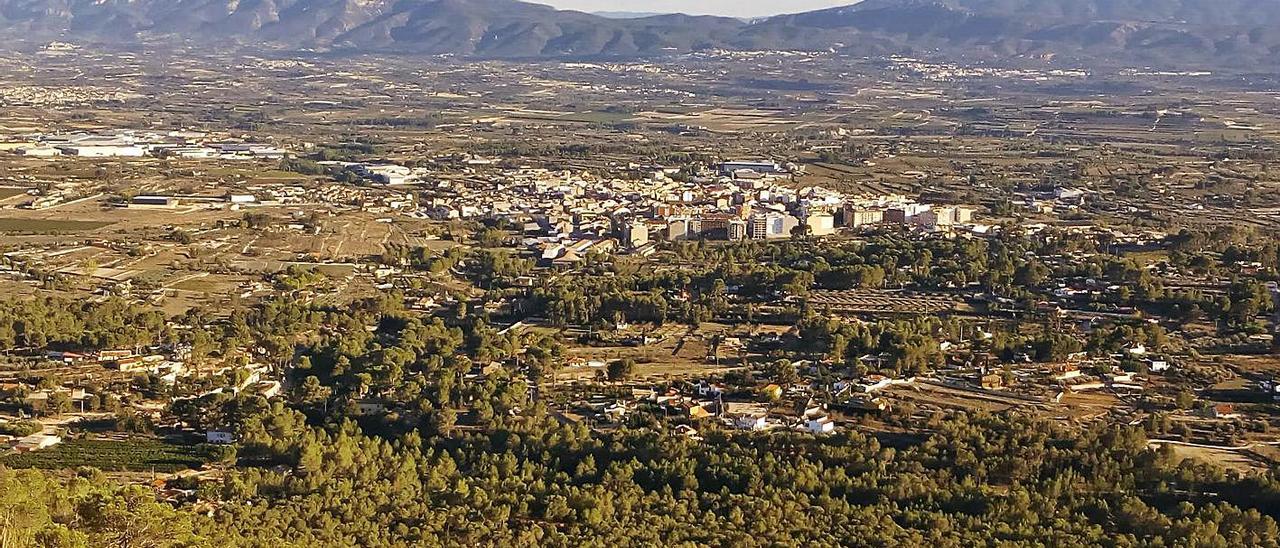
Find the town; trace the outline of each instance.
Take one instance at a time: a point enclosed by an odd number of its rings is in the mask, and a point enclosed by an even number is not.
[[[1262,481],[1280,460],[1280,223],[1276,102],[1213,73],[1171,74],[959,67],[905,58],[851,60],[828,54],[700,52],[668,62],[530,62],[517,71],[500,61],[248,58],[231,66],[212,53],[177,51],[148,58],[50,43],[37,53],[51,75],[1,68],[0,162],[0,467],[77,474],[138,486],[166,507],[223,520],[321,486],[328,470],[410,447],[447,505],[487,505],[464,482],[517,475],[515,461],[573,443],[632,444],[652,434],[682,445],[643,451],[716,455],[728,443],[800,452],[857,446],[873,463],[921,453],[980,424],[1082,452],[1067,432],[1106,440],[1142,436],[1124,450],[1225,481]],[[578,486],[625,473],[652,489],[688,493],[694,481],[736,490],[739,482],[711,474],[684,477],[653,456],[642,473],[600,450],[544,474]],[[550,523],[599,519],[586,495],[558,493],[520,511]],[[95,89],[68,88],[60,74],[83,70],[101,76]],[[143,69],[160,60],[189,69],[158,80]],[[1163,94],[1097,92],[1130,89],[1135,79]],[[888,496],[847,486],[849,498]],[[1010,463],[1009,485],[1028,480]]]

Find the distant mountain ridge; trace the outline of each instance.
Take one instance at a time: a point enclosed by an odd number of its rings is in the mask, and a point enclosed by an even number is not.
[[[1280,64],[1280,0],[867,0],[853,5],[746,22],[726,17],[675,15],[613,18],[509,0],[0,0],[0,37],[73,40],[112,43],[182,41],[194,43],[257,45],[275,48],[456,55],[493,58],[620,57],[661,55],[717,48],[749,50],[774,49],[841,50],[857,54],[930,53],[959,58],[1061,58],[1077,60],[1103,59],[1135,63],[1212,63],[1274,67]]]
[[[755,35],[807,29],[804,41],[815,45],[842,39],[848,48],[858,49],[877,38],[891,41],[890,47],[917,51],[935,49],[972,55],[1003,56],[1058,56],[1158,62],[1225,62],[1233,64],[1276,64],[1275,54],[1280,52],[1280,0],[868,0],[851,6],[777,17],[744,31],[739,44],[749,44]]]
[[[641,12],[619,11],[596,11],[591,14],[612,19],[633,19],[665,15],[663,12]]]

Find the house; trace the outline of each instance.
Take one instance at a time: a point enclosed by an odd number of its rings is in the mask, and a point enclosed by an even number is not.
[[[703,403],[688,399],[676,394],[668,394],[666,395],[655,395],[655,402],[659,404],[666,404],[670,412],[684,416],[686,416],[691,419],[698,419],[710,417],[712,414],[708,407],[709,403]]]
[[[1003,389],[1005,386],[1004,380],[1002,376],[998,374],[990,374],[981,377],[980,382],[981,388],[989,390],[996,390]]]
[[[386,406],[383,402],[375,400],[369,400],[360,400],[355,403],[355,410],[357,415],[362,416],[376,415],[384,413],[386,410]]]
[[[682,397],[678,391],[674,389],[669,389],[661,394],[657,390],[652,390],[648,399],[654,403],[660,405],[668,404],[674,406]]]
[[[699,434],[697,430],[691,426],[682,424],[677,426],[673,429],[677,435],[697,441],[701,441],[703,439]]]
[[[1202,413],[1206,418],[1219,419],[1226,419],[1237,418],[1241,416],[1234,408],[1234,406],[1229,404],[1215,404],[1204,409]]]
[[[117,369],[122,372],[135,372],[148,370],[148,365],[142,358],[134,356],[113,360]]]
[[[806,419],[810,419],[825,416],[825,405],[821,404],[810,398],[801,405],[799,405],[797,410],[802,417]]]
[[[114,350],[103,350],[98,353],[98,359],[101,361],[116,361],[133,357],[135,356],[135,352],[127,349],[118,349]]]
[[[80,363],[86,361],[89,357],[85,354],[73,352],[67,352],[54,351],[46,353],[48,358],[55,361],[60,361],[67,364],[71,364]]]
[[[492,361],[482,367],[477,367],[479,376],[487,378],[497,375],[506,371],[505,366],[501,363],[496,361]]]
[[[655,242],[650,242],[637,247],[631,251],[631,255],[642,257],[647,257],[655,254],[658,250],[658,246]]]
[[[700,380],[695,387],[696,393],[701,397],[712,397],[712,398],[721,396],[723,392],[722,388],[712,383],[710,383],[704,380]]]
[[[734,428],[742,430],[747,430],[756,431],[763,430],[767,427],[767,423],[765,415],[759,414],[740,414],[731,418],[731,423]]]
[[[628,406],[623,402],[614,402],[603,407],[601,413],[603,417],[613,422],[620,422],[626,417],[630,410]]]
[[[706,418],[711,416],[711,412],[706,409],[704,405],[690,403],[690,404],[684,407],[690,419],[697,419]]]
[[[1059,381],[1065,381],[1083,376],[1083,372],[1077,367],[1073,365],[1062,365],[1051,368],[1052,379]]]
[[[223,445],[235,443],[235,436],[232,432],[224,430],[210,430],[206,432],[206,442],[212,444],[221,444]]]
[[[653,388],[643,388],[631,387],[631,401],[651,401],[654,399],[656,392]]]
[[[50,434],[38,433],[19,439],[13,450],[23,453],[40,450],[60,444],[62,440],[61,436]]]
[[[876,412],[881,412],[886,411],[889,407],[887,400],[880,398],[872,398],[856,396],[848,399],[841,406],[846,410],[850,410]]]
[[[863,393],[872,393],[888,387],[893,384],[893,380],[887,377],[880,375],[868,375],[859,383],[855,387],[855,391]],[[866,356],[862,359],[866,364]]]
[[[1108,383],[1112,384],[1119,383],[1130,383],[1135,381],[1135,374],[1130,372],[1125,372],[1120,372],[1107,373],[1103,375],[1103,380]]]
[[[835,428],[835,423],[830,417],[825,415],[810,419],[805,422],[805,429],[812,434],[828,434],[834,432]]]
[[[159,373],[157,379],[161,382],[167,385],[171,386],[177,383],[179,372],[172,370],[168,370],[167,372]]]

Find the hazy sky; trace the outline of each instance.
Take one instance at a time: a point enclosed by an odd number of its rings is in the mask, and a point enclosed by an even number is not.
[[[625,12],[657,12],[666,13],[675,12],[695,14],[711,14],[744,17],[752,17],[797,12],[856,3],[855,0],[527,0],[532,2],[552,5],[558,8],[592,12],[604,11]]]

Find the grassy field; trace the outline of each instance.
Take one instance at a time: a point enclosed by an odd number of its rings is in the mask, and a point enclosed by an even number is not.
[[[557,115],[553,115],[525,112],[514,114],[512,118],[527,120],[571,122],[593,124],[613,124],[633,120],[635,116],[625,113],[606,112],[598,111],[590,111],[586,112],[564,113]]]
[[[0,218],[0,232],[7,233],[34,234],[69,233],[94,230],[112,224],[111,222],[97,221],[56,220],[48,219],[30,219]]]
[[[13,454],[0,458],[0,463],[11,468],[31,468],[55,470],[92,467],[106,471],[159,472],[171,473],[180,470],[200,467],[205,461],[197,446],[175,444],[153,438],[139,438],[126,441],[102,440],[71,440],[51,448],[24,454]]]
[[[1149,251],[1147,252],[1138,252],[1126,253],[1125,256],[1132,259],[1140,265],[1151,265],[1159,262],[1168,260],[1169,255],[1167,251]]]
[[[1249,374],[1274,375],[1280,374],[1280,356],[1258,355],[1259,356],[1247,355],[1226,355],[1221,357],[1223,364]]]
[[[1174,453],[1180,459],[1192,459],[1198,461],[1211,463],[1229,470],[1233,470],[1245,475],[1267,469],[1265,463],[1250,457],[1247,452],[1227,449],[1219,449],[1174,445]]]

